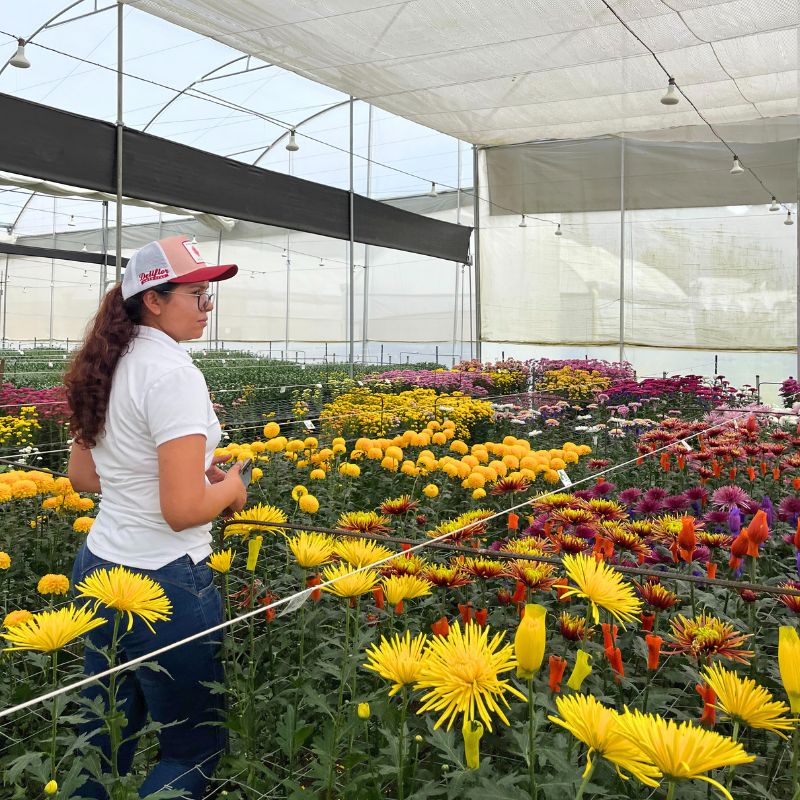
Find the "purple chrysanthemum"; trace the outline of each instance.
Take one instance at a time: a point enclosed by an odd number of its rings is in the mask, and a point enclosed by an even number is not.
[[[631,487],[620,492],[618,498],[620,502],[628,506],[634,505],[639,500],[643,493],[641,489],[635,487]]]
[[[646,495],[636,505],[634,508],[635,513],[641,515],[646,515],[655,514],[662,510],[663,506],[660,500],[656,500],[648,499]]]
[[[740,510],[745,510],[752,500],[748,494],[742,489],[734,484],[717,488],[712,495],[712,504],[718,507],[729,511],[733,508],[737,508]]]
[[[592,493],[593,498],[599,498],[607,496],[615,490],[615,485],[605,481],[597,484],[589,491]]]
[[[663,489],[659,487],[651,487],[645,494],[645,499],[650,500],[661,501],[666,497],[668,493]]]
[[[708,493],[706,489],[700,486],[696,486],[685,490],[684,495],[692,502],[699,502],[702,504],[706,502],[708,498]]]
[[[727,525],[729,516],[728,512],[720,510],[713,510],[706,513],[703,518],[707,523],[718,525]]]
[[[789,495],[781,500],[778,510],[780,519],[785,521],[790,519],[794,515],[800,515],[800,497],[793,495]]]
[[[665,509],[671,512],[681,511],[687,508],[689,504],[689,500],[684,493],[664,498],[663,503]]]

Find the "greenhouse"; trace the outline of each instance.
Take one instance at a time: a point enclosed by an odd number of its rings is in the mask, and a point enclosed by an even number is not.
[[[0,799],[379,800],[800,799],[800,225],[800,3],[743,0],[355,1],[42,0],[8,5],[0,19],[0,517]]]

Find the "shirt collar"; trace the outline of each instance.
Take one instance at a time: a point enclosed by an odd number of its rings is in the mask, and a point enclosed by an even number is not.
[[[180,344],[167,334],[156,328],[139,324],[135,337],[152,341],[169,348],[176,352],[181,354],[187,361],[191,362],[191,356]]]

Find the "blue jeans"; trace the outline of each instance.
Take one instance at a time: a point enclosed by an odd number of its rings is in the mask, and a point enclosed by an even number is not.
[[[224,678],[220,655],[222,633],[218,631],[160,655],[155,660],[166,672],[136,667],[118,673],[118,701],[127,721],[121,738],[135,737],[118,748],[118,773],[124,775],[130,771],[137,745],[136,734],[150,717],[158,723],[177,723],[158,731],[160,757],[140,788],[140,797],[164,788],[183,790],[183,797],[198,800],[204,796],[208,780],[226,746],[227,734],[220,724],[224,718],[224,695],[213,694],[203,683],[211,682],[222,683]],[[220,623],[223,619],[221,598],[213,582],[213,571],[203,562],[195,565],[187,555],[156,570],[132,570],[152,578],[162,586],[172,605],[171,620],[152,623],[155,634],[136,616],[132,629],[127,633],[127,619],[120,623],[117,664],[141,656]],[[99,568],[112,568],[114,564],[96,557],[84,543],[78,553],[73,570],[73,586]],[[100,606],[96,613],[110,620],[86,636],[96,647],[107,648],[111,645],[114,611]],[[92,720],[81,732],[92,734],[92,741],[108,757],[110,750],[102,720]],[[85,675],[103,672],[109,666],[103,654],[87,647],[85,653]],[[79,791],[82,797],[94,800],[107,800],[107,792],[91,779]],[[107,702],[107,679],[88,686],[83,695],[91,699],[101,697]]]

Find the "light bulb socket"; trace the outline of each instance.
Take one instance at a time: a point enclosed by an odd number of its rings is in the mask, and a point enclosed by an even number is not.
[[[660,103],[666,105],[675,105],[679,103],[679,97],[677,91],[677,87],[674,78],[670,77],[668,81],[668,87],[666,93],[661,98]]]
[[[18,38],[18,46],[16,51],[7,64],[16,68],[25,69],[31,66],[30,61],[26,58],[25,49],[26,42],[23,38]]]

